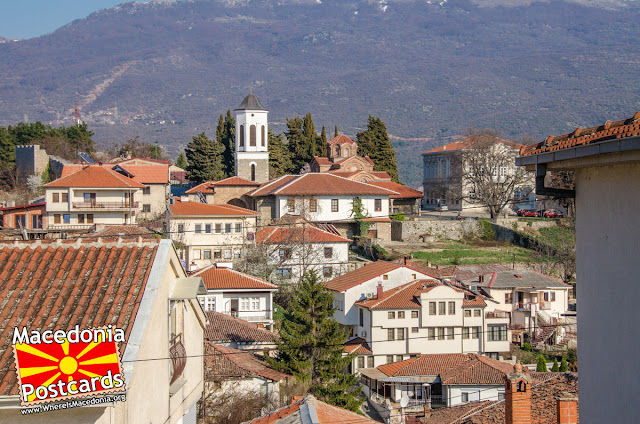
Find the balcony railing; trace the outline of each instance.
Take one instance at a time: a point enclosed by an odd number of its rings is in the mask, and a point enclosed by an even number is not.
[[[72,209],[128,209],[130,208],[135,209],[139,207],[139,202],[128,202],[123,201],[119,202],[72,202]]]
[[[256,311],[232,311],[227,313],[233,317],[242,319],[248,321],[259,321],[270,320],[272,319],[271,315],[271,311],[260,312]]]
[[[179,334],[171,338],[170,343],[169,351],[172,362],[172,375],[171,379],[170,384],[173,384],[180,376],[184,370],[186,363],[186,350],[182,342],[182,334]]]
[[[522,302],[518,302],[517,304],[519,309],[528,311],[532,310],[532,305],[536,305],[534,309],[541,310],[550,310],[551,308],[550,302],[532,302],[526,303]]]
[[[500,311],[495,311],[491,312],[487,312],[486,314],[486,318],[489,319],[505,318],[509,318],[509,314],[508,312]]]

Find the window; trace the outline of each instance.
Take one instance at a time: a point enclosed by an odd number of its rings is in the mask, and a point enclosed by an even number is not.
[[[252,163],[250,167],[250,171],[251,173],[250,177],[251,181],[256,181],[256,164]]]
[[[505,293],[505,304],[511,304],[512,302],[512,293]]]
[[[249,309],[249,298],[240,298],[239,301],[240,307],[240,311],[248,311]]]
[[[97,204],[96,203],[96,193],[85,193],[83,194],[84,202],[86,203],[90,203],[93,205]]]
[[[447,339],[449,340],[453,340],[454,338],[454,328],[452,327],[447,327]]]
[[[549,292],[543,292],[543,298],[545,302],[548,302],[549,300]]]
[[[142,191],[143,196],[144,195],[148,195],[152,193],[151,192],[150,187],[144,187]]]
[[[142,212],[151,212],[151,205],[149,204],[143,204]]]
[[[411,311],[411,318],[418,318],[419,316],[418,311]]]
[[[324,266],[323,269],[323,276],[326,277],[331,277],[332,275],[332,267],[330,266]]]
[[[261,127],[261,145],[264,147],[266,144],[265,130],[265,126],[263,124]]]
[[[230,249],[224,249],[223,252],[223,258],[226,259],[231,259],[232,257],[232,250]]]
[[[466,309],[465,311],[464,309],[464,317],[471,317],[472,315],[472,313],[470,309]]]
[[[487,331],[488,329],[488,341],[507,341],[507,327],[506,323],[501,325],[489,325]]]
[[[361,327],[364,326],[364,311],[363,309],[359,309],[359,324]]]
[[[201,234],[202,232],[202,224],[195,224],[195,234]]]
[[[289,268],[280,268],[276,270],[276,276],[281,279],[287,279],[291,278],[291,269]]]
[[[290,199],[292,198],[288,199],[287,200],[287,204],[288,212],[292,212],[291,213],[295,212],[295,199]]]
[[[327,258],[332,258],[333,256],[333,248],[331,247],[324,247],[324,257]]]
[[[331,212],[338,212],[339,210],[338,199],[331,199]]]
[[[256,127],[255,125],[251,125],[250,128],[250,146],[252,146],[252,147],[256,146]]]
[[[439,315],[445,315],[446,313],[446,302],[439,302]]]
[[[62,202],[68,202],[68,193],[62,193],[61,196]]]
[[[444,340],[445,338],[445,331],[444,327],[438,327],[438,340]]]
[[[417,274],[412,274],[412,279],[416,280],[415,279],[417,278]]]
[[[429,302],[429,315],[436,315],[436,302]]]
[[[184,233],[184,224],[178,224],[177,229],[178,233]]]
[[[217,249],[215,250],[214,251],[214,259],[221,259],[222,257],[222,251],[221,249]]]
[[[506,176],[507,174],[507,166],[501,166],[500,169],[500,176]]]
[[[473,327],[473,331],[472,336],[473,339],[478,339],[480,335],[480,327]]]
[[[392,328],[387,330],[388,332],[388,341],[392,341],[395,340],[395,330]]]
[[[279,256],[281,260],[291,259],[291,250],[287,248],[282,248],[280,249],[279,250]]]
[[[211,259],[211,251],[210,249],[207,249],[203,250],[203,259]]]
[[[244,125],[240,125],[240,147],[244,147],[245,143]]]
[[[388,275],[386,274],[383,275],[383,280],[388,280]]]
[[[463,327],[462,330],[462,335],[463,339],[469,339],[470,337],[470,328],[468,327]]]
[[[241,250],[239,249],[233,249],[233,255],[234,259],[239,259],[241,256]]]
[[[555,301],[556,299],[556,294],[555,292],[551,292],[550,295],[550,299],[551,301]]]
[[[318,206],[317,199],[310,199],[309,202],[309,211],[312,212],[317,212]]]
[[[235,226],[235,231],[236,233],[240,233],[241,231],[242,224],[240,223],[236,223]]]
[[[479,309],[474,309],[474,317],[480,317],[481,315],[481,310]]]
[[[388,314],[388,319],[395,319],[395,312],[393,311],[389,311]]]
[[[14,215],[15,224],[15,228],[20,228],[21,225],[23,229],[24,228],[26,227],[26,215]]]
[[[222,224],[220,223],[216,223],[215,226],[215,233],[217,234],[221,234],[222,232]]]
[[[87,214],[86,217],[87,218],[86,222],[92,224],[94,221],[94,214]]]
[[[78,222],[79,224],[83,224],[85,222],[85,218],[84,214],[78,214]]]
[[[498,400],[500,401],[505,400],[505,393],[503,392],[499,392],[498,395]]]
[[[369,368],[373,368],[374,366],[374,357],[372,356],[368,356],[367,359],[367,367]]]
[[[364,358],[363,356],[359,356],[358,359],[358,368],[364,368]]]
[[[227,223],[226,225],[225,223],[225,233],[229,234],[230,232],[231,234],[232,229],[232,225],[231,223]]]
[[[53,203],[57,203],[60,202],[60,197],[59,193],[53,193],[52,196],[52,201]]]
[[[394,356],[392,355],[387,355],[386,358],[386,362],[387,364],[395,362],[394,361]]]
[[[461,392],[461,398],[462,402],[469,402],[469,393],[467,393],[463,392],[462,394]]]
[[[404,340],[405,338],[404,328],[398,328],[397,331],[397,340]]]
[[[419,327],[412,327],[412,333],[418,333],[419,331]]]
[[[450,301],[449,303],[448,301],[448,314],[451,315],[455,315],[455,303],[454,301]]]
[[[205,296],[203,300],[201,297],[201,303],[205,311],[215,311],[215,297],[213,296]]]
[[[396,355],[396,361],[399,362],[404,360],[404,359],[403,355]]]
[[[255,298],[251,298],[251,310],[254,311],[259,311],[260,309],[260,299],[257,297],[253,297]]]
[[[428,339],[431,340],[435,340],[435,328],[431,327],[433,328],[428,328]]]
[[[43,226],[42,215],[32,215],[32,228],[42,228]]]
[[[199,249],[194,249],[193,252],[193,258],[194,260],[198,260],[201,259],[201,250]]]
[[[381,211],[382,209],[382,199],[375,199],[374,201],[374,205],[375,211]]]
[[[212,230],[212,225],[210,224],[205,224],[205,233],[207,234],[211,234]]]
[[[66,224],[70,224],[70,214],[63,214],[63,222]]]
[[[405,311],[398,311],[398,319],[404,319],[405,317]]]

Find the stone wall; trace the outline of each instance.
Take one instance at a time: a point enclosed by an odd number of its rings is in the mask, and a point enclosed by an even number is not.
[[[432,242],[438,240],[463,240],[475,236],[478,231],[478,223],[476,219],[471,218],[467,218],[462,220],[439,220],[435,219],[431,220],[419,220],[397,221],[392,222],[392,231],[391,238],[393,241],[416,242]]]
[[[19,145],[15,146],[16,178],[19,184],[24,184],[30,176],[35,175],[41,176],[46,168],[49,161],[49,157],[45,150],[41,149],[39,145]]]

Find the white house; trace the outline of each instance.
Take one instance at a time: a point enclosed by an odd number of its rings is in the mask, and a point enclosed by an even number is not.
[[[261,279],[227,268],[219,268],[215,264],[196,272],[191,276],[203,278],[208,293],[197,297],[205,311],[213,311],[222,313],[254,323],[261,327],[270,329],[273,323],[273,294],[277,291],[278,286]]]
[[[48,229],[55,229],[88,228],[96,224],[112,225],[135,224],[141,208],[140,197],[146,186],[128,177],[110,169],[97,165],[88,165],[75,172],[44,185],[45,190],[46,212],[46,220]]]
[[[254,241],[256,229],[258,224],[258,212],[226,204],[220,205],[186,201],[185,203],[175,198],[167,208],[167,227],[170,232],[171,239],[179,246],[180,257],[191,271],[205,267],[214,263],[230,267],[234,259],[241,257],[245,243]]]
[[[256,234],[256,244],[261,243],[267,247],[270,258],[270,263],[276,267],[276,278],[283,280],[301,278],[305,272],[314,270],[319,277],[327,280],[345,273],[348,269],[350,240],[341,236],[337,231],[331,232],[317,227],[309,223],[302,223],[282,226],[272,226],[261,229]]]
[[[187,278],[172,244],[169,240],[156,241],[142,240],[103,243],[95,239],[85,240],[78,239],[72,243],[49,240],[22,243],[0,244],[0,266],[15,276],[3,282],[3,289],[13,294],[4,298],[3,315],[7,323],[0,330],[0,423],[72,423],[121,424],[137,422],[179,424],[196,423],[196,405],[201,397],[204,385],[203,340],[205,316],[195,296],[205,290],[200,278]],[[21,413],[20,392],[11,343],[14,327],[25,327],[35,331],[71,329],[78,325],[81,330],[112,325],[125,331],[125,343],[120,343],[120,358],[126,386],[126,401],[114,402],[25,415]]]
[[[570,134],[548,137],[545,141],[522,150],[516,164],[536,171],[536,193],[540,195],[550,193],[543,181],[547,171],[575,171],[575,192],[567,190],[554,195],[575,196],[576,206],[576,236],[577,274],[580,280],[577,292],[578,320],[580,331],[578,346],[580,369],[580,422],[635,422],[640,415],[640,408],[635,390],[629,389],[637,386],[637,367],[624,365],[637,354],[638,343],[635,336],[640,316],[637,300],[640,296],[637,271],[640,230],[638,223],[638,210],[640,195],[640,110],[630,118],[603,124],[592,128],[578,128]]]

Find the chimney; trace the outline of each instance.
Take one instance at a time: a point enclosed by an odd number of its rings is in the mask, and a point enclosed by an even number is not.
[[[484,275],[480,275],[479,278],[479,283],[484,283]]]
[[[411,266],[412,262],[412,259],[410,255],[404,255],[404,265],[409,266]]]
[[[529,424],[532,422],[531,417],[531,387],[532,379],[530,375],[523,372],[523,365],[518,361],[514,367],[514,372],[505,376],[505,424]]]
[[[426,267],[431,267],[432,266],[431,261],[427,260],[426,265],[428,266]]]
[[[437,266],[436,264],[436,269],[439,270],[441,269],[441,267],[439,263]]]
[[[381,299],[383,294],[383,287],[381,282],[379,282],[377,288],[377,299]]]
[[[557,403],[557,424],[578,424],[578,398],[568,393],[564,393],[562,396],[556,397]]]

